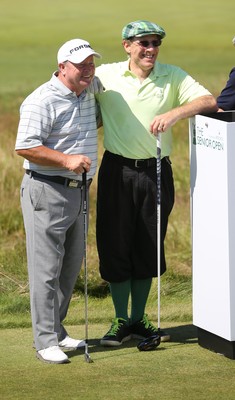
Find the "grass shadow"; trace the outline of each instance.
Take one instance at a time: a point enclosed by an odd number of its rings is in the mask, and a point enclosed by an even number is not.
[[[197,333],[197,329],[194,325],[190,324],[186,324],[188,325],[182,325],[174,327],[168,328],[166,328],[166,331],[170,334],[171,338],[171,342],[186,344],[193,344],[198,342]]]
[[[159,347],[158,347],[153,351],[160,351],[167,350],[167,343],[169,343],[171,348],[173,343],[181,345],[186,344],[194,344],[198,342],[197,335],[197,328],[191,324],[186,324],[188,325],[184,325],[168,328],[165,330],[170,334],[171,338],[170,342],[165,342],[161,343]],[[115,352],[115,356],[117,356],[117,350],[129,349],[137,346],[141,339],[132,339],[127,342],[124,342],[121,346],[111,347],[100,346],[100,338],[93,338],[88,340],[89,350],[89,354],[102,353],[104,352],[109,353],[110,358],[110,352]],[[66,352],[70,359],[84,352],[84,349],[78,349],[80,350]],[[122,351],[119,355],[123,355]]]

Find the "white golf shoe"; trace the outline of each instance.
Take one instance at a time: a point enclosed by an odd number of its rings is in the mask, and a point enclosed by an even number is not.
[[[60,347],[66,350],[77,350],[79,348],[85,347],[85,341],[83,340],[78,340],[74,339],[67,335],[63,340],[59,342],[59,347]]]
[[[70,362],[67,355],[58,347],[60,346],[50,346],[50,347],[37,351],[36,355],[38,359],[47,363],[56,364],[68,363]]]

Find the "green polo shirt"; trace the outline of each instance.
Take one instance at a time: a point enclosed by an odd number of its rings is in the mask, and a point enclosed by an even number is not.
[[[123,62],[102,65],[96,68],[96,75],[100,78],[105,89],[102,93],[95,95],[101,107],[104,130],[104,147],[110,152],[134,159],[144,159],[156,157],[156,137],[150,133],[150,124],[156,115],[164,113],[176,107],[191,101],[201,96],[211,94],[184,71],[178,67],[172,65],[156,63],[154,68],[148,77],[141,84],[137,77],[128,70],[128,60]],[[168,130],[162,134],[162,157],[170,155],[172,146],[172,136],[171,129]]]

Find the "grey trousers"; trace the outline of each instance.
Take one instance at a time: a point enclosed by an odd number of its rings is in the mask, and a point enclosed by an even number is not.
[[[66,316],[74,287],[82,264],[84,249],[84,219],[82,207],[82,188],[69,188],[59,184],[33,178],[25,174],[21,186],[21,204],[26,234],[27,259],[29,280],[31,313],[33,331],[36,350],[40,350],[51,346],[58,345],[58,341],[63,340],[67,333],[63,326],[62,322]]]

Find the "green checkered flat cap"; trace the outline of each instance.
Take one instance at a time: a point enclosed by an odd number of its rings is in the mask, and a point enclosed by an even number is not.
[[[163,38],[167,35],[166,34],[163,28],[156,24],[149,21],[142,20],[138,20],[136,21],[128,23],[123,29],[122,32],[122,39],[128,39],[132,37],[139,37],[151,34],[155,34],[161,36],[159,37]]]

